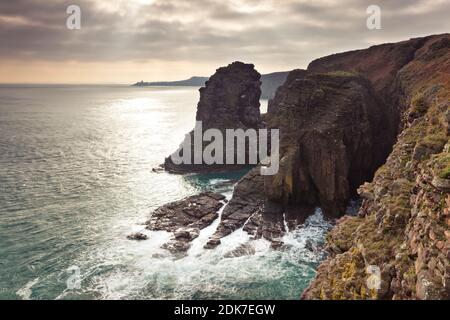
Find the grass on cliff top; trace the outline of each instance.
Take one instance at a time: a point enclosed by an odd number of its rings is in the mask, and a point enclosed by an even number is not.
[[[438,174],[439,177],[443,179],[450,179],[450,154],[445,154],[440,157],[440,163],[437,164]]]
[[[438,132],[440,133],[433,133],[429,134],[423,139],[423,143],[426,145],[433,147],[436,147],[440,149],[444,147],[444,146],[448,140],[444,133],[442,132]]]
[[[445,179],[450,179],[450,165],[442,171],[439,175],[440,178]]]
[[[418,92],[417,94],[413,96],[411,103],[413,112],[416,112],[422,115],[428,110],[428,107],[425,102],[424,92],[422,91],[423,92]]]
[[[443,179],[450,179],[450,153],[448,152],[442,152],[442,153],[435,155],[432,160],[433,172],[435,175]]]

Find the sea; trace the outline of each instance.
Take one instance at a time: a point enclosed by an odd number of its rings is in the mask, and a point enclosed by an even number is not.
[[[310,250],[312,245],[319,249],[331,224],[325,219],[319,209],[295,230],[286,230],[284,250],[273,250],[265,239],[253,240],[241,228],[224,238],[221,245],[212,251],[203,249],[204,244],[217,227],[220,217],[213,224],[202,231],[184,258],[176,257],[160,247],[171,238],[171,233],[146,231],[144,224],[158,206],[207,190],[219,192],[230,198],[236,181],[244,175],[245,171],[215,174],[175,175],[152,170],[179,146],[185,134],[194,127],[196,108],[199,97],[198,87],[133,87],[125,85],[0,85],[0,299],[298,299],[314,276],[318,265],[324,257],[323,250]],[[255,248],[255,254],[232,258],[226,253],[249,241]],[[126,235],[139,231],[148,235],[148,241],[129,241]],[[260,101],[263,113],[267,108],[267,101]]]

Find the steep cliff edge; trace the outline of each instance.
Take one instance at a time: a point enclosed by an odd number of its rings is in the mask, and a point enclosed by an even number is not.
[[[449,140],[450,102],[450,36],[446,34],[400,43],[400,49],[391,44],[360,51],[327,57],[312,63],[309,69],[321,72],[336,68],[343,70],[356,70],[366,75],[380,95],[398,115],[400,132],[395,145],[385,164],[378,169],[372,182],[365,184],[358,189],[363,201],[358,217],[343,217],[328,236],[327,247],[331,257],[320,265],[315,279],[303,295],[303,299],[450,299],[450,145]],[[388,52],[406,52],[404,60],[400,63],[386,59]]]
[[[278,174],[265,177],[265,193],[269,199],[287,206],[291,204],[303,204],[320,207],[328,215],[343,215],[348,202],[356,193],[357,187],[366,181],[370,181],[376,169],[384,162],[391,148],[390,139],[386,139],[387,132],[379,129],[387,122],[388,114],[376,96],[369,81],[360,75],[349,72],[333,72],[306,75],[302,72],[297,72],[298,78],[293,74],[277,92],[276,96],[270,103],[270,111],[266,119],[269,128],[280,128],[280,170]]]
[[[239,64],[218,70],[219,76],[202,90],[197,117],[210,127],[226,128],[266,126],[281,129],[280,170],[276,176],[261,177],[257,167],[239,181],[229,202],[225,208],[218,228],[205,247],[212,248],[220,244],[220,238],[241,227],[255,237],[263,237],[271,241],[274,248],[282,246],[281,237],[284,233],[283,216],[295,227],[312,208],[319,206],[330,215],[342,215],[346,205],[357,190],[363,201],[358,216],[343,216],[328,236],[327,247],[330,257],[320,265],[316,278],[303,295],[303,299],[450,299],[450,142],[450,35],[443,34],[324,57],[311,63],[307,70],[293,70],[270,104],[268,114],[260,122],[258,74],[251,65]],[[166,170],[188,172],[193,168],[172,166],[166,159]]]

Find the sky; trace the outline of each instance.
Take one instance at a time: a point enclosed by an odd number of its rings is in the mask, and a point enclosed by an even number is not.
[[[219,67],[237,60],[254,64],[260,73],[306,68],[309,62],[322,56],[388,42],[395,42],[415,37],[450,32],[450,0],[196,0],[0,0],[0,83],[133,83],[140,80],[149,81],[184,79],[194,75],[209,76]],[[381,29],[370,30],[365,23],[369,15],[366,10],[369,5],[378,5],[381,10]],[[66,22],[69,16],[66,11],[68,5],[77,5],[81,10],[81,29],[67,29]]]

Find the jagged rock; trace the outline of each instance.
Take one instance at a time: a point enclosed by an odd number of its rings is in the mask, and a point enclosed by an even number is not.
[[[253,244],[249,242],[247,242],[239,246],[233,250],[229,252],[224,255],[225,258],[234,258],[249,255],[254,255],[256,252],[255,248]]]
[[[302,299],[450,299],[450,284],[448,241],[445,237],[448,226],[445,219],[450,207],[450,196],[444,191],[447,184],[435,175],[445,176],[450,165],[448,154],[449,136],[447,125],[448,102],[450,97],[450,84],[446,75],[450,74],[450,35],[446,34],[410,40],[400,43],[377,46],[364,50],[335,55],[318,60],[310,65],[315,71],[326,72],[334,70],[356,70],[371,81],[375,90],[392,113],[383,129],[400,122],[398,140],[384,165],[377,170],[373,181],[360,188],[360,193],[363,197],[360,216],[340,221],[327,237],[327,248],[332,256],[319,266],[315,280],[302,295]],[[368,265],[377,266],[381,273],[381,290],[370,290],[365,283],[368,275],[364,271]],[[411,121],[407,117],[418,110],[420,114]]]
[[[219,225],[212,238],[221,238],[231,233],[244,225],[247,220],[253,215],[261,210],[265,198],[264,193],[264,182],[262,177],[259,172],[259,167],[253,169],[239,181],[234,190],[232,198],[222,212],[222,218]],[[214,246],[214,242],[209,245]]]
[[[174,254],[178,255],[183,254],[186,252],[187,252],[191,245],[189,242],[190,241],[171,241],[162,245],[162,248],[167,250]]]
[[[298,81],[300,81],[306,77],[307,73],[307,71],[302,69],[295,69],[288,73],[286,80],[282,83],[294,83]],[[268,113],[270,114],[274,112],[279,108],[285,107],[283,103],[276,102],[272,99],[275,98],[276,92],[275,92],[274,96],[269,100],[268,105]]]
[[[275,240],[271,241],[271,248],[275,250],[279,249],[284,245],[283,241],[278,240]]]
[[[443,192],[450,193],[450,179],[445,179],[438,177],[434,177],[432,181],[432,185],[436,188]]]
[[[218,211],[224,204],[225,197],[220,194],[210,192],[206,192],[167,204],[155,210],[147,224],[147,229],[152,230],[162,230],[174,233],[174,237],[167,243],[162,246],[173,253],[182,253],[187,251],[191,245],[191,241],[198,237],[200,230],[210,225],[214,220],[218,218]]]
[[[191,246],[192,239],[193,240],[199,236],[200,230],[193,228],[184,228],[176,230],[173,237],[169,242],[166,243],[161,247],[167,250],[174,254],[181,255],[185,254]]]
[[[260,86],[260,79],[261,75],[255,70],[253,64],[247,64],[240,62],[235,62],[225,67],[219,68],[213,76],[208,81],[204,87],[200,89],[200,101],[198,105],[196,120],[204,122],[204,127],[221,129],[228,128],[255,128],[259,125],[260,119],[259,101],[261,93]]]
[[[197,229],[178,229],[174,234],[174,238],[177,240],[185,240],[189,241],[194,239],[195,238],[199,235],[199,230]]]
[[[140,241],[149,239],[148,238],[148,236],[142,233],[138,232],[134,233],[133,233],[127,236],[127,239],[131,240],[135,240]]]
[[[209,239],[207,243],[204,246],[205,249],[213,249],[219,245],[221,244],[221,240],[217,238],[213,238]]]
[[[286,205],[293,204],[306,204],[320,206],[325,213],[331,215],[342,215],[350,198],[356,194],[356,190],[363,182],[371,179],[377,167],[381,165],[387,156],[391,146],[390,139],[385,132],[378,129],[386,122],[387,114],[374,94],[370,82],[359,75],[346,72],[305,75],[301,71],[299,75],[292,75],[279,89],[271,104],[271,109],[266,118],[269,128],[280,128],[281,143],[280,169],[277,175],[265,177],[265,192],[269,199]]]
[[[196,120],[202,122],[202,131],[212,128],[221,130],[225,136],[225,129],[238,129],[259,128],[261,124],[260,109],[260,104],[259,100],[261,95],[260,82],[261,75],[255,70],[253,64],[247,64],[240,62],[234,62],[226,67],[219,68],[213,76],[207,81],[205,87],[200,88],[200,100],[198,104],[197,111]],[[185,164],[177,165],[173,163],[170,157],[165,158],[164,168],[168,171],[175,173],[219,171],[243,168],[243,165],[219,165],[193,164],[194,153],[192,148],[192,164]],[[191,134],[191,141],[194,141],[192,131]],[[223,163],[226,163],[225,153]]]
[[[147,223],[147,229],[152,230],[162,230],[170,232],[175,232],[179,229],[189,227],[191,228],[202,229],[211,224],[218,216],[217,212],[223,205],[224,196],[220,194],[210,192],[206,192],[161,206],[154,211],[150,219]]]

